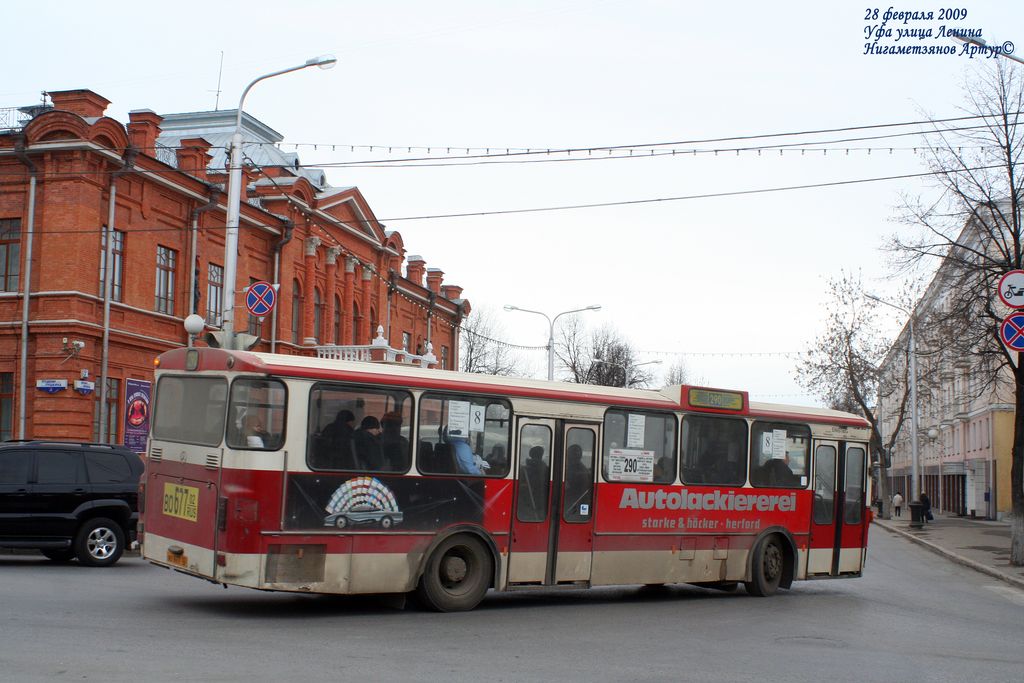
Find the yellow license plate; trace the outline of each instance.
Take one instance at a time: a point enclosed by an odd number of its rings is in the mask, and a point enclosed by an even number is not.
[[[188,560],[186,555],[182,554],[176,554],[169,551],[167,553],[167,562],[173,565],[183,567],[188,567]]]
[[[166,515],[183,519],[194,522],[198,520],[198,506],[199,488],[170,483],[165,483],[164,490],[162,511]]]

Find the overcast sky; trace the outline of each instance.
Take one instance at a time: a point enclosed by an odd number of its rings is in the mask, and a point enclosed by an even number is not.
[[[693,379],[718,387],[748,389],[755,400],[814,404],[793,381],[794,357],[754,355],[803,350],[820,330],[828,278],[844,270],[859,270],[879,294],[894,291],[880,247],[886,236],[904,228],[893,220],[901,194],[933,196],[931,181],[915,179],[560,211],[410,220],[415,217],[683,197],[920,173],[925,170],[918,136],[853,142],[779,152],[776,145],[905,132],[915,127],[693,144],[701,140],[895,123],[960,115],[961,86],[983,60],[959,55],[865,55],[865,26],[880,24],[889,4],[878,5],[879,19],[864,19],[876,7],[867,2],[683,2],[550,0],[546,2],[176,2],[172,6],[130,2],[45,2],[12,4],[3,11],[8,30],[0,48],[5,69],[0,85],[0,108],[36,103],[42,90],[90,88],[112,101],[108,114],[124,122],[131,109],[148,108],[161,114],[214,109],[222,50],[220,109],[234,109],[244,86],[255,77],[327,52],[339,57],[333,71],[307,70],[259,83],[247,98],[245,110],[280,132],[308,165],[384,159],[392,168],[327,167],[332,186],[358,185],[381,222],[402,233],[409,254],[420,254],[478,308],[491,307],[512,344],[543,345],[548,325],[538,316],[501,311],[506,303],[553,313],[597,303],[603,311],[585,314],[588,325],[613,324],[631,339],[643,360],[662,360],[666,369],[682,353]],[[942,25],[979,29],[990,43],[1016,42],[1024,54],[1024,2],[960,2],[967,19],[939,21],[942,4],[906,3],[893,10],[935,12],[934,20],[890,21],[879,45],[961,46],[946,38],[897,38],[897,28],[939,31]],[[635,144],[630,151],[552,154],[542,163],[486,164],[413,168],[393,163],[404,156],[448,157],[507,149],[585,149]],[[526,354],[538,374],[547,369],[542,351]]]

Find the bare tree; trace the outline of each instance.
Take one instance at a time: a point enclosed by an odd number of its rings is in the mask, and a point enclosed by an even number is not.
[[[574,316],[559,325],[555,342],[555,354],[569,374],[569,382],[619,387],[642,388],[649,386],[653,378],[652,373],[639,368],[637,354],[631,343],[613,326],[607,325],[589,332],[579,318]]]
[[[796,378],[799,384],[817,396],[831,408],[861,414],[870,423],[872,459],[879,465],[879,490],[883,505],[883,517],[889,519],[891,495],[887,476],[888,456],[900,433],[908,406],[908,387],[909,347],[901,347],[902,361],[888,366],[902,369],[902,376],[884,376],[879,369],[890,350],[891,342],[879,333],[875,311],[878,303],[865,295],[860,278],[845,273],[829,283],[831,294],[824,331],[812,344],[797,367]],[[888,401],[896,406],[894,425],[883,441],[876,401]]]
[[[486,307],[474,307],[473,313],[462,322],[460,340],[460,370],[464,372],[505,376],[520,374],[521,361],[510,345],[500,339],[505,336],[505,330],[496,321],[492,310]]]
[[[928,308],[933,313],[926,326],[933,338],[933,348],[941,348],[951,361],[971,363],[972,375],[988,389],[998,391],[1002,381],[1012,390],[1016,410],[1010,475],[1012,508],[1011,565],[1024,566],[1024,367],[1020,353],[1010,351],[999,341],[1000,322],[1007,312],[997,299],[995,289],[1004,272],[1024,267],[1024,237],[1022,233],[1021,206],[1024,195],[1024,133],[1021,117],[1024,112],[1024,80],[1019,69],[1008,67],[997,58],[982,71],[978,80],[965,85],[966,114],[982,117],[968,123],[934,124],[935,140],[929,160],[940,193],[936,201],[906,201],[906,220],[919,228],[917,235],[895,237],[892,245],[901,265],[912,267],[925,263],[937,268],[934,291],[941,291],[941,298]]]
[[[690,383],[689,371],[685,363],[682,359],[677,359],[669,368],[666,373],[663,384],[665,386],[670,386],[681,385]]]

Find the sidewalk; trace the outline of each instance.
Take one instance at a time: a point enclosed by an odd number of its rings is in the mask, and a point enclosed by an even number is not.
[[[929,522],[921,529],[911,529],[909,511],[904,509],[904,517],[888,520],[875,518],[873,523],[892,533],[903,537],[953,561],[1007,582],[1024,590],[1024,567],[1014,567],[1009,564],[1010,544],[1010,528],[1009,523],[971,519],[936,513],[934,522]]]

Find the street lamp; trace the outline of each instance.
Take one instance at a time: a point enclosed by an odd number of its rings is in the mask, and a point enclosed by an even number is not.
[[[1003,49],[1003,46],[998,46],[994,48],[988,46],[987,42],[983,39],[970,37],[954,33],[952,38],[968,44],[972,44],[983,48],[998,55],[1016,62],[1024,64],[1024,59],[1009,53]],[[1007,41],[1010,45],[1012,51],[1012,44]]]
[[[914,326],[914,313],[901,306],[897,305],[865,292],[867,298],[900,311],[908,315],[909,323],[910,389],[911,394],[910,399],[912,405],[911,424],[911,478],[911,501],[919,501],[920,495],[919,470],[918,421],[917,386],[916,353]]]
[[[593,362],[619,367],[623,369],[623,386],[624,388],[628,386],[628,374],[629,369],[653,364],[661,364],[663,360],[656,360],[633,364],[618,363],[612,361],[608,361],[598,358],[594,358]]]
[[[548,357],[548,381],[553,380],[554,357],[554,326],[559,317],[574,313],[593,310],[594,311],[601,310],[601,305],[592,305],[582,308],[565,311],[557,314],[553,318],[544,313],[539,311],[521,308],[513,305],[504,305],[504,311],[517,311],[531,313],[543,316],[549,322],[549,338],[547,347]]]
[[[307,59],[303,64],[263,75],[250,82],[243,91],[238,105],[235,129],[231,140],[226,231],[225,236],[224,293],[222,316],[223,326],[223,348],[234,349],[234,336],[233,319],[237,265],[237,250],[241,192],[242,160],[242,116],[245,97],[256,83],[266,79],[315,66],[325,70],[331,68],[338,62],[335,57],[327,55]]]

